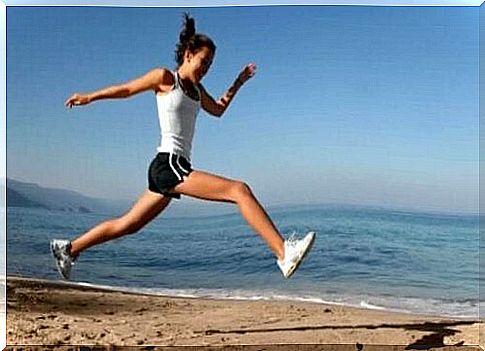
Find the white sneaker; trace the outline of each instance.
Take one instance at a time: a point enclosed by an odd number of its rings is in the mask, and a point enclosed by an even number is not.
[[[56,261],[56,265],[59,272],[64,279],[68,280],[70,276],[71,268],[74,263],[75,258],[70,255],[71,244],[69,240],[59,240],[55,239],[50,241],[50,245],[51,251]]]
[[[302,239],[298,239],[290,238],[284,241],[285,256],[283,260],[277,260],[277,263],[283,274],[285,278],[289,278],[295,271],[301,263],[306,255],[310,250],[314,242],[315,238],[315,232],[310,232]]]

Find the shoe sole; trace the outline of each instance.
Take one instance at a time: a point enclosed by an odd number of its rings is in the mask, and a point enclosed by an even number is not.
[[[311,248],[312,248],[316,238],[316,235],[315,232],[310,242],[304,251],[302,256],[300,259],[293,267],[285,278],[287,279],[291,277],[301,264],[307,255],[311,250]]]

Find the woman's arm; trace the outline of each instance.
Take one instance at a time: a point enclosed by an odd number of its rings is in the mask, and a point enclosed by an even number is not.
[[[74,106],[85,105],[97,100],[119,98],[126,98],[148,90],[160,90],[161,85],[167,85],[174,84],[169,82],[169,81],[173,80],[172,76],[168,70],[162,68],[158,68],[148,72],[142,76],[124,84],[115,85],[99,90],[90,93],[82,94],[77,93],[68,98],[65,103],[66,107],[71,108]]]
[[[212,115],[217,117],[221,117],[231,102],[238,91],[246,81],[253,77],[256,72],[256,66],[253,64],[248,64],[240,73],[237,78],[234,82],[222,97],[216,102],[204,89],[200,89],[201,91],[201,100],[202,108],[207,112]]]

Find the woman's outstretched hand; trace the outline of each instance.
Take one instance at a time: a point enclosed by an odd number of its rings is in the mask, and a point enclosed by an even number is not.
[[[256,65],[253,63],[249,63],[251,64],[246,65],[243,69],[239,74],[238,76],[238,80],[243,84],[252,77],[256,74]]]
[[[88,104],[90,101],[89,97],[87,95],[77,94],[78,93],[74,94],[66,100],[65,105],[66,107],[71,108],[73,107],[71,106],[79,106]]]

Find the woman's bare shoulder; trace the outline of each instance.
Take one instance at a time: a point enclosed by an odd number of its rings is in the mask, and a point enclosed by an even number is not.
[[[158,87],[159,85],[159,92],[161,93],[169,91],[173,86],[175,82],[175,77],[173,72],[169,69],[163,67],[159,67],[152,70],[152,73],[157,76],[157,81],[159,82]]]

